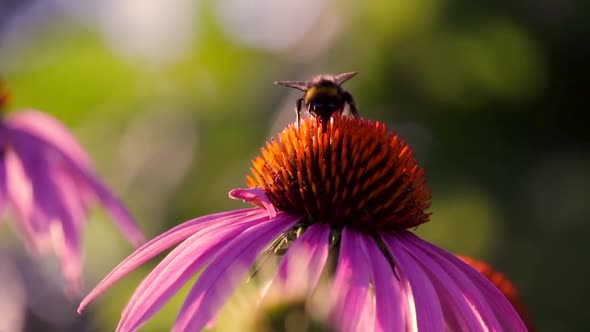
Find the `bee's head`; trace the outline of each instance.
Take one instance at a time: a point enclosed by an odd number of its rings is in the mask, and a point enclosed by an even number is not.
[[[337,87],[341,86],[345,82],[357,74],[357,72],[349,72],[336,75],[321,75],[315,76],[312,80],[306,81],[281,81],[273,82],[276,84],[296,89],[305,92],[314,87],[331,87],[329,86]]]
[[[341,87],[342,84],[357,74],[354,72],[349,72],[336,75],[319,75],[308,81],[279,81],[274,83],[299,90],[305,92],[302,99],[311,114],[317,116],[322,119],[327,119],[337,112],[342,113],[345,103],[342,95],[346,92]]]
[[[306,105],[317,101],[321,103],[322,100],[339,100],[341,93],[342,89],[334,81],[328,80],[322,80],[312,84],[305,90],[303,98]]]

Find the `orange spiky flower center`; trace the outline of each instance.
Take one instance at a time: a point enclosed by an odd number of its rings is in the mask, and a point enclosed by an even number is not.
[[[388,131],[385,125],[359,118],[353,118],[335,115],[324,125],[315,118],[309,118],[288,127],[262,149],[262,155],[253,160],[252,175],[247,177],[248,186],[262,188],[278,210],[304,216],[303,223],[310,224],[317,222],[328,223],[334,230],[348,226],[364,232],[376,232],[411,228],[429,220],[429,214],[425,212],[429,205],[430,192],[425,186],[424,172],[417,164],[408,145],[394,133]]]

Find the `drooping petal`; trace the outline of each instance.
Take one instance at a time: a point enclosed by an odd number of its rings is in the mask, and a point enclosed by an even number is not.
[[[404,295],[399,281],[395,275],[393,268],[386,258],[383,253],[374,241],[363,241],[364,245],[370,264],[372,275],[376,305],[375,316],[375,324],[373,330],[377,332],[382,331],[404,331],[406,324],[405,312],[410,311],[404,300]]]
[[[75,168],[75,165],[71,165],[77,170],[90,188],[94,191],[95,195],[102,204],[104,208],[129,242],[136,246],[140,245],[145,242],[145,239],[134,220],[121,201],[112,194],[98,179],[94,174],[80,168]]]
[[[399,278],[404,288],[411,308],[408,327],[409,330],[428,331],[445,331],[445,323],[442,310],[439,299],[434,287],[425,272],[417,261],[402,248],[399,242],[403,240],[403,235],[401,236],[392,236],[384,237],[385,243],[392,257],[397,269]]]
[[[81,283],[80,278],[82,271],[82,252],[81,248],[79,230],[72,224],[70,220],[64,220],[62,224],[62,238],[57,241],[54,241],[57,253],[60,260],[61,269],[65,283],[67,293],[71,295],[79,295]]]
[[[41,218],[39,222],[32,224],[42,230],[49,229],[53,238],[53,243],[60,260],[63,275],[70,292],[75,294],[79,289],[79,282],[82,266],[79,232],[72,209],[68,208],[66,200],[70,193],[64,191],[57,175],[56,165],[52,164],[51,156],[44,155],[45,150],[40,150],[34,145],[27,145],[18,138],[14,138],[11,144],[21,161],[27,176],[31,180],[34,205],[32,220]]]
[[[316,223],[309,227],[289,248],[286,253],[282,258],[275,277],[273,281],[273,287],[276,283],[281,287],[281,291],[286,293],[285,296],[294,295],[298,295],[300,291],[311,292],[316,288],[328,256],[330,228],[327,224]]]
[[[421,247],[433,253],[437,253],[441,259],[443,258],[455,266],[470,279],[486,298],[488,304],[496,314],[496,318],[500,320],[503,327],[499,330],[518,331],[527,331],[526,327],[518,314],[514,308],[502,293],[486,278],[470,266],[453,255],[434,245],[415,237],[411,240],[415,243],[419,243]]]
[[[87,216],[87,208],[78,193],[77,187],[72,183],[72,179],[65,173],[63,169],[54,168],[47,171],[55,185],[56,207],[60,216],[63,239],[56,244],[58,253],[62,264],[62,269],[68,288],[68,293],[78,295],[80,291],[81,284],[79,279],[82,271],[82,256],[80,240],[80,233]]]
[[[17,137],[13,137],[12,144],[14,151],[21,163],[26,177],[30,182],[34,207],[41,210],[37,212],[43,215],[43,222],[38,222],[33,225],[40,229],[48,228],[50,223],[68,216],[64,216],[63,206],[60,197],[57,193],[57,184],[52,174],[56,165],[51,163],[51,158],[42,147],[32,144],[26,144],[31,142],[22,141]]]
[[[245,217],[260,213],[260,208],[249,208],[238,210],[213,214],[201,217],[188,221],[173,228],[151,240],[136,250],[124,260],[115,267],[85,298],[81,302],[78,308],[78,314],[94,299],[117,281],[136,268],[168,248],[186,239],[200,230],[216,223],[225,224],[231,224],[236,222]]]
[[[85,168],[91,168],[91,160],[68,129],[55,119],[44,113],[31,110],[14,113],[10,113],[5,121],[7,126],[29,133],[49,142],[67,155],[71,159]]]
[[[75,224],[78,229],[82,229],[82,227],[85,223],[87,219],[89,206],[83,191],[76,181],[76,178],[71,176],[64,168],[52,167],[48,172],[53,181],[58,184],[57,188],[59,189],[61,198],[65,208],[67,209],[72,217]]]
[[[102,204],[107,212],[122,232],[132,244],[138,245],[144,242],[144,238],[133,219],[120,201],[98,180],[91,170],[78,163],[62,150],[51,142],[21,130],[15,128],[11,128],[11,134],[14,139],[21,142],[21,147],[32,146],[36,146],[56,154],[70,171],[83,180],[86,186],[93,191],[97,198]]]
[[[134,331],[146,321],[166,302],[174,295],[181,286],[208,262],[222,248],[230,241],[240,235],[243,231],[269,219],[263,209],[258,214],[238,219],[234,222],[224,223],[214,223],[191,236],[166,256],[158,265],[142,282],[136,289],[132,297],[124,309],[117,331]]]
[[[412,256],[426,273],[430,279],[439,297],[445,316],[445,320],[449,329],[459,331],[486,331],[487,329],[480,315],[476,310],[474,304],[469,301],[467,296],[453,278],[452,279],[441,266],[438,261],[432,259],[418,248],[411,245],[411,240],[407,240],[404,236],[404,240],[399,241],[400,246],[406,250],[408,255]]]
[[[512,283],[506,276],[499,272],[494,270],[492,267],[485,262],[476,260],[470,257],[455,254],[460,260],[466,263],[480,273],[496,286],[513,306],[523,321],[528,330],[531,332],[535,331],[534,325],[525,309],[524,305],[519,297],[517,288]]]
[[[503,328],[496,317],[487,300],[478,287],[476,287],[472,280],[444,257],[426,247],[423,246],[424,241],[413,235],[409,235],[405,244],[419,260],[423,262],[449,291],[456,291],[460,292],[456,296],[468,301],[469,311],[473,310],[477,317],[472,318],[481,320],[480,324],[490,330],[495,331],[502,330]],[[475,330],[473,327],[469,330]],[[467,312],[468,316],[471,313]]]
[[[228,194],[230,198],[235,199],[239,199],[262,206],[267,210],[270,218],[276,217],[277,212],[274,206],[263,190],[257,187],[252,188],[240,188],[231,190]]]
[[[357,331],[369,293],[370,276],[366,256],[360,248],[363,240],[357,231],[344,228],[342,231],[340,249],[336,271],[334,276],[332,288],[333,304],[331,309],[330,318],[333,324],[343,331]]]
[[[32,224],[33,206],[32,187],[30,182],[25,173],[22,163],[12,149],[5,152],[4,159],[6,167],[6,172],[11,175],[6,179],[6,191],[7,199],[10,204],[9,208],[15,219],[14,224],[17,230],[24,239],[28,249],[38,253],[42,252],[49,245],[48,228],[41,232],[38,227],[36,227]]]
[[[189,293],[180,310],[172,331],[199,331],[211,319],[233,292],[235,288],[262,249],[274,238],[294,225],[300,219],[289,215],[281,214],[275,218],[251,227],[227,244],[216,256],[202,273]]]
[[[28,145],[13,137],[11,141],[11,150],[6,156],[11,167],[10,174],[11,181],[14,181],[13,194],[15,199],[14,204],[19,206],[14,206],[20,211],[14,211],[21,214],[24,222],[28,222],[37,233],[45,233],[49,232],[50,221],[53,219],[53,207],[51,201],[53,197],[51,192],[52,188],[52,184],[48,183],[50,179],[45,173],[49,166],[47,160],[37,145]],[[21,189],[15,186],[21,184]]]
[[[35,171],[32,175],[30,164],[36,165],[38,160],[21,160],[21,156],[15,153],[15,147],[12,147],[5,152],[6,171],[10,175],[7,179],[7,197],[10,204],[9,208],[14,218],[13,224],[24,239],[28,249],[38,254],[43,254],[52,249],[50,216],[44,207],[40,204],[39,199],[43,200],[47,196],[44,190],[44,185],[35,193],[34,187],[39,183],[40,178]],[[26,166],[28,161],[29,167]]]

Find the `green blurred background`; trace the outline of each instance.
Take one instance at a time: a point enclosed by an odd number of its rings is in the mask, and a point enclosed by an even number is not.
[[[0,0],[0,75],[12,91],[11,111],[32,107],[52,114],[69,126],[94,159],[99,173],[126,202],[149,238],[187,219],[213,212],[243,207],[243,203],[229,200],[226,192],[243,185],[252,159],[268,139],[296,118],[293,109],[298,93],[272,85],[272,81],[306,79],[317,73],[361,72],[345,86],[356,98],[362,116],[385,123],[409,141],[426,172],[432,192],[432,220],[417,230],[420,235],[451,251],[486,260],[513,279],[539,331],[577,331],[587,326],[588,260],[590,159],[587,106],[590,46],[588,42],[589,18],[583,0],[545,1],[390,0],[386,1],[160,0],[128,1]],[[7,227],[2,226],[0,293],[15,310],[15,325],[24,331],[112,331],[133,288],[154,264],[147,264],[97,300],[81,318],[72,313],[75,306],[62,297],[54,261],[30,261]],[[97,209],[85,235],[87,288],[93,285],[131,250],[106,217]],[[145,331],[167,330],[182,299],[181,294],[145,327]],[[13,311],[3,309],[4,319]]]

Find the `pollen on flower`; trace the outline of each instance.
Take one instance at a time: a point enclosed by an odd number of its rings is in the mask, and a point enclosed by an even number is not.
[[[430,190],[425,187],[424,171],[417,164],[409,147],[399,136],[387,130],[384,124],[357,118],[334,116],[324,128],[320,121],[310,118],[288,127],[262,149],[262,155],[253,160],[252,175],[247,177],[248,186],[262,188],[276,207],[282,211],[306,216],[306,222],[310,224],[317,222],[327,223],[333,228],[351,227],[364,232],[407,229],[428,221],[430,215],[424,211],[429,207]]]

